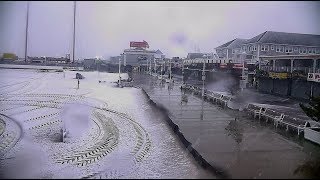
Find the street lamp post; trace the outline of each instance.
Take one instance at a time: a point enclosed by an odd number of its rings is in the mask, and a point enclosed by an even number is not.
[[[242,77],[243,83],[247,83],[246,82],[245,79],[246,81],[245,74],[245,65],[243,60],[242,65]],[[241,86],[241,90],[242,92],[244,87],[242,86]]]
[[[243,91],[244,85],[242,84],[246,83],[244,79],[245,79],[245,68],[244,70],[245,66],[245,57],[246,53],[245,52],[241,53],[243,54],[242,57],[243,57],[242,62],[242,70],[240,84],[241,91]]]

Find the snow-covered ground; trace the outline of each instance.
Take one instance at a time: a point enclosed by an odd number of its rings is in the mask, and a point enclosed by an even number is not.
[[[76,71],[56,72],[42,72],[34,70],[22,70],[0,69],[0,124],[3,132],[0,139],[0,174],[2,178],[120,178],[214,178],[211,174],[200,167],[196,163],[179,142],[165,122],[161,113],[149,105],[147,99],[140,89],[132,88],[117,88],[114,82],[118,80],[118,74],[95,72],[80,72],[85,78],[80,81],[79,89],[77,88]],[[62,143],[62,135],[61,131],[63,127],[70,133],[66,135],[66,141]],[[121,74],[122,79],[126,79],[128,74]]]

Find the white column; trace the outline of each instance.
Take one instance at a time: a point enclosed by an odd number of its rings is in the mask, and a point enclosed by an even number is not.
[[[293,65],[294,59],[291,59],[291,64],[290,68],[291,67],[290,71],[292,74],[293,70]]]
[[[316,73],[316,65],[317,59],[313,59],[313,73]]]

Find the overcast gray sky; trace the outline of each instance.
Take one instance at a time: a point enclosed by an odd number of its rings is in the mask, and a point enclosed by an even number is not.
[[[320,3],[303,1],[281,2],[220,2],[216,1],[210,2],[146,2],[87,2],[81,1],[77,3],[76,26],[76,59],[99,56],[119,55],[125,48],[129,48],[129,42],[146,40],[149,44],[151,49],[159,49],[169,57],[175,56],[186,57],[188,52],[193,52],[196,44],[202,52],[213,52],[215,47],[235,38],[250,38],[268,30],[274,31],[313,34],[320,34]],[[68,53],[72,53],[73,13],[73,2],[35,2],[30,2],[29,17],[29,29],[28,56],[64,56]],[[2,2],[0,4],[0,53],[9,52],[15,53],[20,57],[24,57],[25,32],[27,3],[22,1],[16,2]]]

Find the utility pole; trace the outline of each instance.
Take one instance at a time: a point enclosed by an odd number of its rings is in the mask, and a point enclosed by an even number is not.
[[[27,9],[26,24],[26,30],[25,45],[25,62],[27,62],[27,56],[28,42],[28,26],[29,22],[28,24],[29,18],[29,1],[27,1]]]
[[[76,1],[74,1],[74,13],[73,28],[73,64],[75,60],[75,32],[76,18]]]

